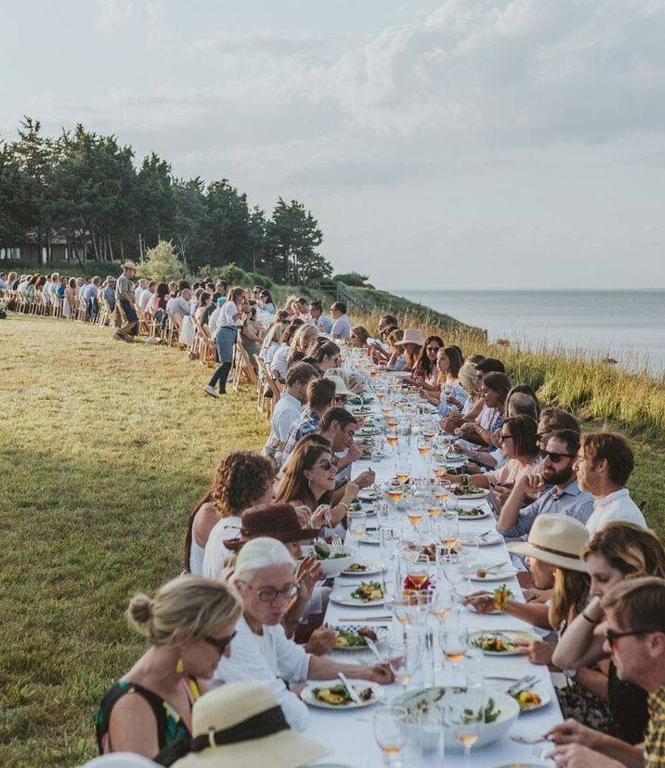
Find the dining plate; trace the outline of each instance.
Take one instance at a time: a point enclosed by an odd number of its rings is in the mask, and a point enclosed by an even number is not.
[[[361,708],[373,705],[383,700],[383,694],[380,685],[366,680],[359,680],[355,679],[349,682],[359,694],[365,691],[371,691],[371,697],[364,701],[357,703],[353,701],[349,701],[341,704],[335,704],[324,701],[317,697],[315,691],[333,688],[343,685],[340,680],[317,681],[306,686],[301,693],[301,699],[308,705],[324,709],[335,710],[344,710]]]
[[[472,500],[478,500],[483,498],[489,495],[489,490],[482,488],[478,488],[476,492],[470,493],[458,494],[453,492],[452,496],[459,500],[463,500],[467,499]]]
[[[481,565],[470,577],[471,581],[484,582],[505,581],[514,577],[517,572],[509,563],[506,563],[504,568],[487,572],[485,576],[478,575],[478,571],[485,568]]]
[[[491,546],[502,543],[504,542],[504,538],[501,534],[496,531],[490,531],[490,532],[478,537],[479,546],[482,547]]]
[[[381,496],[378,492],[370,488],[366,488],[360,490],[357,495],[358,499],[364,502],[370,502],[375,501]]]
[[[354,607],[371,607],[383,605],[385,601],[385,597],[372,600],[364,600],[351,596],[351,593],[354,592],[357,587],[348,587],[333,591],[330,595],[330,601],[340,605]]]
[[[333,651],[365,651],[369,649],[365,642],[357,645],[349,644],[349,640],[353,643],[353,637],[360,630],[370,630],[376,636],[370,638],[377,644],[381,643],[388,639],[390,635],[390,630],[387,625],[371,626],[369,624],[357,623],[358,624],[331,625],[336,635],[336,643]],[[344,640],[339,640],[340,636],[344,638],[344,633],[351,633],[351,637],[346,639],[348,643],[344,644]]]
[[[486,518],[490,516],[490,511],[483,507],[475,508],[474,506],[470,508],[462,508],[458,509],[458,518],[460,521],[471,520],[477,520]]]
[[[340,574],[343,576],[362,577],[383,573],[384,569],[381,565],[375,562],[356,561]],[[357,569],[353,570],[352,565],[360,565],[364,566],[364,570]]]
[[[469,637],[470,643],[475,647],[480,648],[485,655],[492,656],[510,656],[523,655],[517,647],[510,644],[511,641],[522,640],[537,641],[541,639],[535,634],[517,630],[485,630],[472,633]],[[505,650],[493,650],[483,647],[483,640],[488,641],[498,637],[500,642],[506,644]]]
[[[374,531],[366,531],[364,535],[360,540],[360,543],[364,544],[375,545],[379,545],[380,543],[379,531],[378,530]]]
[[[545,685],[543,681],[539,680],[528,688],[528,692],[536,694],[540,702],[524,705],[518,697],[513,696],[520,706],[521,714],[529,713],[543,708],[551,703],[552,697],[550,692]],[[484,678],[485,682],[492,686],[494,686],[505,692],[507,688],[520,680],[520,677],[492,675]]]

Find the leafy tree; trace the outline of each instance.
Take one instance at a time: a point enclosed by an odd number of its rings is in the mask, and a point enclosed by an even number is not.
[[[11,148],[0,140],[0,246],[12,246],[23,241],[30,222],[25,215],[30,202],[25,178]]]
[[[147,250],[144,264],[142,265],[141,272],[149,279],[161,282],[166,282],[181,277],[184,273],[183,266],[178,257],[176,250],[171,242],[159,241],[155,247]]]
[[[173,190],[176,209],[174,231],[175,246],[183,262],[193,270],[204,263],[210,251],[208,212],[204,183],[199,177],[187,181],[183,180],[176,180],[173,184]]]
[[[335,274],[332,279],[336,281],[340,281],[352,287],[356,287],[373,288],[374,286],[368,283],[369,276],[354,271],[349,273],[345,273]]]
[[[208,234],[210,245],[210,263],[214,266],[232,262],[243,268],[251,266],[247,237],[250,214],[246,195],[238,193],[237,189],[231,186],[226,178],[221,181],[210,183],[207,192],[208,218]]]
[[[171,167],[154,152],[144,158],[138,176],[137,215],[141,242],[140,251],[142,256],[145,249],[155,244],[164,238],[172,235],[175,227],[176,213],[176,203],[172,184]]]

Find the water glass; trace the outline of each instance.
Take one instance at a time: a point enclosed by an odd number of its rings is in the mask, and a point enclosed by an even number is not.
[[[407,731],[405,721],[407,714],[391,707],[391,709],[381,709],[376,712],[373,719],[373,727],[375,740],[382,752],[384,765],[388,768],[396,768],[403,764],[401,757],[407,741]]]
[[[367,524],[367,520],[365,512],[362,510],[350,511],[346,515],[348,532],[355,542],[356,549],[358,546],[361,538],[364,536]]]

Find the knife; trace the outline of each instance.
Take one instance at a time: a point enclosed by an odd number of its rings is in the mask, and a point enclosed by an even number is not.
[[[338,677],[346,687],[352,700],[357,704],[360,705],[362,704],[362,700],[358,694],[352,686],[342,671],[338,671]]]
[[[367,647],[368,647],[380,663],[386,663],[378,650],[375,642],[371,638],[364,636]]]

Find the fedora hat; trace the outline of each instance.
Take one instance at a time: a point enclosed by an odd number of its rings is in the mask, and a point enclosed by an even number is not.
[[[239,537],[225,541],[223,546],[232,551],[238,551],[247,541],[259,537],[267,537],[277,539],[285,543],[310,540],[318,537],[322,530],[311,528],[303,528],[300,520],[293,506],[289,504],[262,504],[244,511],[241,517],[241,528]]]
[[[585,525],[577,520],[562,514],[554,515],[543,514],[536,517],[526,542],[509,543],[506,548],[511,552],[524,556],[528,556],[564,569],[588,573],[588,566],[581,558],[581,554],[589,539],[589,532]]]
[[[128,261],[120,265],[122,270],[123,269],[131,269],[135,271],[139,270],[137,266],[133,261],[129,260]]]
[[[192,714],[192,736],[189,754],[174,763],[174,768],[255,768],[260,765],[272,768],[298,768],[321,758],[330,751],[317,742],[307,738],[290,728],[273,693],[267,685],[253,682],[231,682],[216,688],[205,694],[195,702]]]
[[[404,331],[402,340],[395,342],[395,346],[403,346],[407,344],[414,344],[420,346],[424,346],[424,339],[420,329],[407,328]]]
[[[344,380],[341,376],[337,375],[330,375],[328,370],[324,376],[335,383],[335,395],[337,396],[344,395],[348,397],[354,394],[347,386]]]

